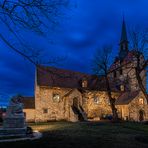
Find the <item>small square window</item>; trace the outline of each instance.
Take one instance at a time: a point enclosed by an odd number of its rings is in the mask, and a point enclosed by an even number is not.
[[[43,109],[43,113],[45,114],[48,113],[48,109]]]
[[[58,94],[53,94],[53,99],[52,97],[53,101],[54,102],[59,102],[60,100],[60,95]]]

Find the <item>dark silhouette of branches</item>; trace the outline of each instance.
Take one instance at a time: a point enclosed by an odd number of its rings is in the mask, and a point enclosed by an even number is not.
[[[33,30],[34,31],[41,33],[43,32],[42,27],[48,27],[45,22],[46,19],[53,23],[56,23],[56,19],[55,18],[60,15],[59,10],[61,6],[65,6],[69,3],[68,2],[67,0],[44,0],[2,0],[0,3],[0,16],[4,18],[5,21],[7,21],[12,24],[21,27]]]
[[[47,55],[43,56],[43,48],[42,50],[37,48],[32,46],[34,45],[30,45],[21,37],[20,32],[21,30],[26,31],[37,33],[37,35],[40,35],[44,37],[48,31],[52,29],[52,26],[57,26],[59,17],[63,15],[61,10],[68,6],[69,3],[68,0],[1,0],[0,3],[0,25],[6,29],[6,31],[9,35],[7,35],[1,28],[0,33],[0,40],[6,44],[10,49],[18,54],[31,63],[36,67],[40,68],[41,70],[40,64],[45,64],[56,65],[62,62],[65,58],[66,57],[48,57]],[[10,35],[13,39],[13,40],[8,39]],[[49,74],[54,72],[48,70]],[[17,44],[12,43],[15,41]]]
[[[135,63],[133,67],[130,67],[135,69],[135,75],[138,82],[139,87],[140,89],[143,93],[147,100],[148,100],[148,97],[146,89],[146,84],[144,84],[146,80],[147,71],[148,65],[148,30],[144,30],[134,29],[131,31],[130,32],[130,39],[131,47],[135,52],[134,51]],[[144,71],[144,76],[142,76],[143,74]]]
[[[108,75],[108,71],[110,64],[112,47],[107,45],[108,46],[103,46],[102,48],[98,49],[95,55],[94,54],[94,58],[92,64],[92,68],[93,72],[99,76],[103,76],[105,79],[106,88],[108,97],[109,99],[112,112],[113,116],[113,120],[116,121],[118,120],[118,116],[116,107],[115,106],[115,98],[112,97],[112,91],[110,85],[110,81]]]
[[[37,33],[41,35],[44,35],[49,28],[49,30],[51,29],[50,25],[56,25],[58,21],[57,20],[59,16],[60,16],[62,11],[60,11],[62,8],[67,6],[68,4],[68,0],[18,0],[4,0],[0,1],[0,23],[6,27],[14,38],[14,40],[17,40],[21,47],[21,48],[16,47],[11,43],[9,39],[8,40],[2,32],[1,30],[0,35],[1,40],[7,44],[14,52],[16,52],[35,65],[39,63],[42,51],[38,49],[34,49],[33,47],[29,47],[20,36],[18,32],[18,29],[24,29]],[[57,63],[57,61],[55,61],[58,58],[47,60],[53,63],[53,61]]]

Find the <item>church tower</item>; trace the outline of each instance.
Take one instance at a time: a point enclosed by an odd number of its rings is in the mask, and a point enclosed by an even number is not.
[[[119,54],[119,58],[121,62],[127,55],[129,50],[128,49],[128,43],[129,43],[127,38],[127,34],[125,21],[123,17],[122,28],[120,43],[119,46],[120,44]]]

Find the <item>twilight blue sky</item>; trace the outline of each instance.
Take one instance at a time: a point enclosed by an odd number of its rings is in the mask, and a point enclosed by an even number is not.
[[[34,33],[24,30],[19,31],[25,43],[29,45],[35,49],[40,49],[44,51],[44,55],[48,55],[48,57],[53,57],[62,56],[67,58],[57,67],[84,72],[91,73],[91,60],[97,48],[104,44],[114,44],[114,57],[118,52],[118,44],[120,39],[121,27],[123,12],[126,20],[127,30],[130,30],[133,26],[137,25],[141,28],[146,28],[148,25],[148,0],[70,0],[70,4],[69,8],[63,10],[65,14],[61,16],[58,21],[59,25],[50,28],[45,38]],[[0,40],[0,102],[6,103],[9,97],[17,93],[27,96],[28,95],[34,95],[34,82],[35,70],[34,66],[19,55],[11,50],[7,45]],[[1,24],[1,31],[13,44],[17,44],[17,43],[9,31]]]

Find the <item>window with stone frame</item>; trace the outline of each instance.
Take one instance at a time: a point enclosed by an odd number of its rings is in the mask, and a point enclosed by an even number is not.
[[[46,108],[44,108],[43,111],[44,114],[47,114],[48,113],[48,109]]]
[[[57,93],[53,93],[53,94],[52,98],[53,102],[59,102],[60,100],[60,95]]]
[[[142,98],[139,99],[139,104],[142,105],[144,104],[144,99]]]
[[[100,102],[100,100],[98,96],[94,96],[94,103],[99,104]]]

